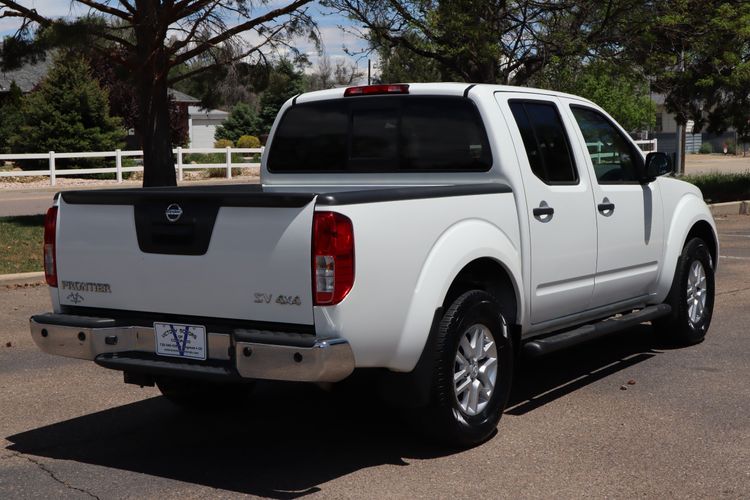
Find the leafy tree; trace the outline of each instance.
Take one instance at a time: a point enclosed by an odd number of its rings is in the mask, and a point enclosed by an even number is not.
[[[263,92],[260,99],[259,129],[263,135],[268,133],[282,105],[290,98],[305,91],[305,78],[302,72],[297,69],[289,59],[283,58],[275,64],[269,78],[268,86]]]
[[[100,87],[96,79],[92,75],[89,67],[83,57],[72,55],[59,55],[54,60],[50,70],[37,89],[22,99],[22,111],[23,121],[11,139],[11,146],[14,152],[34,152],[45,151],[66,152],[89,151],[109,151],[121,146],[124,135],[120,119],[109,115],[108,93]]]
[[[582,96],[594,102],[606,110],[627,130],[632,132],[647,129],[655,124],[655,115],[656,109],[650,95],[649,83],[646,77],[628,67],[624,68],[617,64],[601,61],[595,62],[576,59],[553,59],[531,83],[537,86]]]
[[[171,74],[175,77],[182,74],[191,73],[195,74],[175,83],[174,88],[189,95],[201,97],[203,107],[207,108],[230,109],[242,102],[257,108],[258,92],[267,85],[271,65],[265,62],[257,63],[250,63],[239,61],[213,70],[200,73],[194,73],[200,68],[210,64],[210,60],[201,59],[173,68]]]
[[[654,19],[646,33],[632,44],[635,57],[642,59],[647,71],[653,78],[653,90],[665,95],[666,109],[675,114],[676,121],[683,124],[692,118],[697,131],[706,126],[710,131],[719,132],[731,126],[736,128],[740,137],[750,139],[750,48],[750,3],[718,0],[682,0],[678,2],[658,2],[653,14]]]
[[[0,121],[0,153],[10,153],[10,139],[12,134],[16,133],[23,122],[23,117],[21,112],[22,98],[22,91],[13,81],[9,90],[0,104],[0,117],[3,117]]]
[[[139,127],[140,119],[138,103],[138,97],[134,88],[128,81],[128,76],[123,73],[122,68],[112,63],[109,59],[103,57],[98,53],[92,50],[86,57],[94,75],[102,86],[107,89],[111,114],[122,118],[124,128],[129,129],[135,129],[138,140],[142,141]],[[170,147],[186,146],[189,139],[188,115],[186,106],[178,104],[170,95],[169,104]]]
[[[323,55],[319,60],[315,70],[308,77],[307,90],[321,90],[352,85],[357,80],[364,75],[355,64],[349,64],[344,61],[339,60],[333,65],[329,56]]]
[[[360,36],[369,41],[373,51],[399,49],[437,65],[442,80],[460,80],[479,83],[525,84],[542,70],[552,57],[609,57],[622,48],[622,42],[639,30],[648,16],[644,11],[647,4],[640,0],[512,0],[325,0],[326,4],[348,16],[361,26]]]
[[[232,109],[229,116],[216,130],[215,135],[215,139],[227,139],[233,142],[237,142],[242,136],[257,136],[260,124],[259,119],[254,109],[249,105],[245,103],[240,103]]]
[[[428,82],[441,81],[448,78],[443,78],[440,64],[435,60],[421,56],[401,46],[382,46],[377,50],[379,61],[379,73],[378,81],[382,83],[421,82]]]
[[[312,0],[290,0],[272,3],[266,0],[75,0],[70,3],[81,6],[88,13],[73,20],[48,17],[16,0],[0,0],[0,17],[19,17],[24,23],[15,35],[4,40],[2,48],[2,62],[5,67],[36,56],[53,46],[84,47],[96,50],[126,71],[138,97],[139,122],[136,128],[143,139],[144,161],[144,186],[176,185],[170,140],[168,88],[181,80],[223,68],[239,60],[265,61],[267,51],[287,46],[294,37],[305,34],[315,37],[314,23],[303,8]],[[194,65],[188,72],[171,72],[176,68],[200,58],[205,64]]]

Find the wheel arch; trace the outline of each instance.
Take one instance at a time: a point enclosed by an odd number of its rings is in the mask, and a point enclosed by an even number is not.
[[[519,316],[519,292],[518,287],[505,266],[497,260],[487,257],[483,257],[474,260],[463,267],[453,280],[443,300],[442,307],[446,310],[454,300],[467,291],[475,289],[486,291],[495,297],[499,302],[504,318],[509,325],[516,324]]]
[[[707,244],[712,260],[712,265],[715,271],[718,260],[718,243],[716,235],[711,225],[706,220],[699,220],[692,225],[683,243],[683,247],[689,241],[693,238],[697,237],[703,240]]]
[[[705,241],[711,254],[714,273],[718,268],[718,263],[720,251],[717,231],[710,210],[698,196],[688,195],[679,200],[675,207],[671,218],[669,222],[661,272],[658,280],[656,294],[654,298],[654,303],[659,303],[665,300],[671,288],[679,258],[686,243],[694,237],[699,237]]]
[[[420,273],[403,330],[390,369],[398,371],[411,371],[424,351],[436,311],[448,309],[450,297],[456,297],[467,290],[469,286],[487,291],[496,296],[502,305],[506,321],[510,326],[523,317],[523,306],[521,291],[521,263],[520,254],[512,238],[495,225],[483,220],[472,219],[462,221],[447,229],[436,242],[426,260]]]

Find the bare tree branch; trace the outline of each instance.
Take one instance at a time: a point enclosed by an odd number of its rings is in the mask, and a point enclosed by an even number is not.
[[[1,0],[0,3],[18,12],[22,16],[14,16],[17,17],[25,17],[34,21],[42,25],[47,25],[51,23],[51,20],[39,14],[35,9],[31,9],[23,6],[14,1],[10,0]]]
[[[190,43],[194,38],[198,30],[213,12],[219,3],[219,0],[212,0],[202,3],[207,4],[211,4],[199,17],[198,19],[192,21],[192,28],[187,33],[184,39],[176,43],[171,47],[170,51],[174,54]]]
[[[87,6],[100,12],[114,16],[124,20],[129,21],[133,18],[126,12],[107,5],[102,3],[91,0],[75,0],[76,2],[81,3]]]
[[[219,44],[227,40],[240,33],[250,30],[259,25],[273,20],[278,17],[295,11],[312,0],[296,0],[290,4],[280,8],[270,11],[266,14],[240,24],[210,39],[200,43],[196,47],[181,54],[175,58],[172,64],[173,66],[184,62],[205,51],[211,47]]]

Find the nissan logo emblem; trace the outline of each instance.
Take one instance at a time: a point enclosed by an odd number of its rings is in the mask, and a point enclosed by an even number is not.
[[[179,220],[183,213],[182,208],[177,204],[172,204],[167,207],[165,213],[166,217],[169,222],[175,222]]]

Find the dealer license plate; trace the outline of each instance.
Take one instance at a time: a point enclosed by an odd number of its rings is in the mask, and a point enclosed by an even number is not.
[[[158,323],[154,322],[154,327],[156,350],[157,355],[203,360],[207,359],[206,330],[204,326],[169,323]]]

